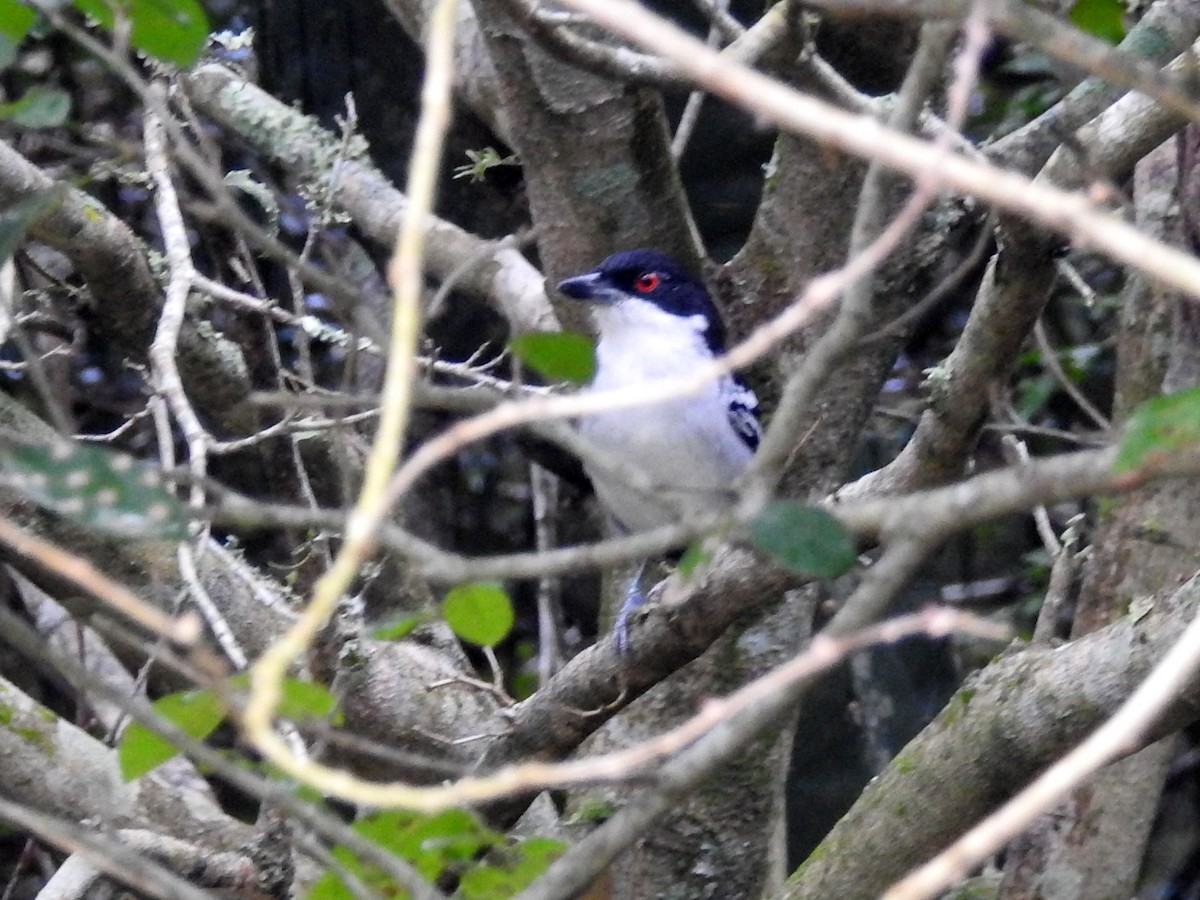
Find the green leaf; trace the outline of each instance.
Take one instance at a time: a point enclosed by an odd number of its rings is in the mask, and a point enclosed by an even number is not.
[[[314,682],[293,678],[284,678],[281,684],[282,696],[278,711],[279,715],[293,720],[316,719],[328,719],[337,707],[337,699],[327,688]]]
[[[471,163],[454,167],[453,179],[468,178],[474,182],[484,181],[488,170],[498,166],[515,166],[519,164],[516,155],[511,155],[501,158],[495,148],[489,146],[479,150],[467,149],[465,153]]]
[[[434,883],[451,865],[458,869],[501,840],[502,835],[483,826],[473,814],[464,810],[448,810],[441,813],[426,815],[403,811],[383,811],[366,815],[353,823],[354,830],[390,853],[410,862],[425,879]],[[334,847],[334,855],[346,868],[380,896],[404,896],[387,874],[372,864],[365,863],[345,847]],[[359,896],[349,892],[336,872],[326,871],[308,896],[322,900],[338,900]]]
[[[281,682],[281,697],[277,712],[282,717],[296,720],[313,719],[327,719],[337,708],[337,699],[326,687],[315,682],[289,677],[285,677]],[[226,681],[229,688],[239,693],[249,693],[251,680],[248,673],[243,672],[229,677]]]
[[[529,332],[516,336],[509,345],[511,352],[524,363],[548,379],[576,383],[584,383],[591,379],[596,369],[595,351],[592,339],[586,335],[575,332]]]
[[[1113,471],[1121,472],[1135,469],[1159,455],[1169,455],[1200,441],[1200,387],[1152,398],[1136,408],[1126,424]]]
[[[131,24],[130,41],[135,48],[147,54],[182,67],[188,66],[198,58],[208,34],[209,24],[202,6],[198,0],[74,0],[75,6],[111,31],[115,25],[114,8],[119,9]]]
[[[0,0],[0,34],[14,44],[18,44],[27,36],[37,18],[34,10],[18,0]]]
[[[425,622],[426,617],[418,614],[404,617],[394,622],[383,625],[373,630],[372,637],[378,640],[391,641],[398,641],[412,633],[417,627]]]
[[[1124,15],[1127,9],[1123,0],[1076,0],[1069,13],[1070,20],[1081,30],[1114,44],[1119,42],[1125,35]]]
[[[154,702],[153,707],[162,716],[172,722],[191,737],[202,740],[212,733],[225,717],[226,709],[215,693],[207,690],[192,690],[167,695]],[[118,749],[118,757],[122,775],[128,782],[148,772],[178,753],[178,749],[167,740],[137,722],[131,722],[122,735]]]
[[[520,892],[545,871],[553,861],[565,851],[566,845],[560,841],[539,837],[529,837],[511,845],[505,844],[494,849],[487,862],[474,867],[464,874],[459,884],[459,894],[466,900],[507,900]]]
[[[514,620],[512,604],[506,591],[496,583],[480,582],[458,586],[449,591],[443,602],[443,613],[450,627],[460,638],[479,645],[492,646],[502,640],[511,630]]]
[[[357,894],[349,888],[335,870],[331,868],[326,870],[314,884],[307,894],[307,900],[357,900]],[[359,874],[355,867],[350,866],[355,875]]]
[[[188,523],[181,503],[163,484],[161,472],[130,457],[101,447],[60,441],[48,446],[27,442],[11,434],[0,435],[0,477],[6,485],[21,492],[37,504],[79,522],[128,537],[152,537],[177,540],[188,536]]]
[[[0,213],[0,264],[11,258],[24,239],[27,231],[39,218],[60,201],[65,189],[64,185],[58,185],[50,189],[33,193],[10,206]]]
[[[750,535],[754,544],[786,568],[814,577],[831,578],[842,574],[853,565],[857,557],[855,545],[846,529],[827,511],[788,500],[772,503],[749,524]]]
[[[62,89],[36,86],[29,89],[19,100],[9,103],[0,104],[0,119],[5,119],[19,126],[30,128],[47,128],[60,126],[67,120],[71,106],[70,96]]]
[[[705,549],[703,541],[696,541],[688,546],[676,566],[676,570],[686,581],[698,566],[706,562],[711,558],[711,554]]]

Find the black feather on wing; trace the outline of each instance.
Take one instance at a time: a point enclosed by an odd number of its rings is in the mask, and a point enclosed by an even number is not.
[[[726,385],[728,393],[728,413],[729,421],[734,430],[752,452],[756,450],[762,435],[762,430],[758,415],[758,400],[753,391],[736,375],[731,375]]]

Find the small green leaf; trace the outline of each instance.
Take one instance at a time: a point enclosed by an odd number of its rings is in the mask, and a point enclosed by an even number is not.
[[[0,264],[11,258],[24,239],[27,231],[39,218],[60,201],[65,189],[64,185],[59,185],[44,191],[32,193],[0,212]]]
[[[282,696],[278,711],[279,715],[293,720],[316,719],[327,719],[336,709],[337,701],[333,694],[323,685],[294,678],[285,678],[282,682]]]
[[[422,615],[409,615],[394,622],[383,625],[373,630],[372,637],[378,640],[389,641],[399,641],[413,632],[415,628],[424,623],[426,617]]]
[[[203,7],[197,0],[102,0],[74,0],[75,6],[110,31],[115,25],[114,8],[119,8],[130,23],[130,41],[135,48],[147,54],[182,67],[188,66],[198,58],[208,34],[209,26]]]
[[[1132,471],[1158,454],[1168,455],[1200,441],[1200,387],[1171,394],[1155,397],[1143,403],[1134,410],[1126,424],[1114,468],[1115,472]]]
[[[570,825],[603,823],[616,814],[616,808],[611,800],[593,795],[584,795],[577,798],[574,810],[567,820],[566,824]]]
[[[17,0],[0,0],[0,34],[14,44],[19,44],[28,34],[36,19],[36,12],[27,5]]]
[[[749,524],[750,535],[754,544],[786,568],[811,576],[825,578],[835,577],[847,571],[855,562],[857,555],[853,540],[841,524],[828,511],[789,500],[772,503]]]
[[[529,837],[510,844],[506,843],[495,847],[489,855],[487,863],[481,863],[465,873],[459,883],[458,892],[465,900],[506,900],[516,895],[546,870],[553,861],[565,851],[566,845],[560,841],[539,837]]]
[[[289,677],[285,677],[281,682],[281,697],[277,711],[278,715],[295,720],[314,719],[327,719],[337,706],[337,698],[324,686],[315,682]],[[227,687],[240,694],[249,694],[251,680],[249,674],[244,672],[229,677],[226,681]]]
[[[676,570],[686,581],[698,566],[708,561],[711,555],[704,547],[703,541],[696,541],[689,545],[676,566]]]
[[[484,181],[488,170],[498,166],[515,166],[519,164],[516,155],[511,155],[501,158],[495,148],[488,146],[481,150],[467,149],[465,153],[471,163],[454,167],[453,179],[468,178],[474,182]]]
[[[430,815],[422,815],[397,811],[387,811],[369,814],[354,823],[354,830],[392,853],[413,863],[423,876],[432,882],[444,871],[449,863],[468,859],[499,839],[499,835],[482,826],[474,815],[466,810],[453,809]]]
[[[309,891],[307,895],[308,900],[357,900],[358,895],[348,887],[335,870],[331,868],[325,870]],[[357,875],[358,873],[355,867],[350,867]]]
[[[88,525],[125,536],[182,540],[188,534],[188,523],[180,501],[164,486],[160,472],[127,456],[101,447],[60,441],[48,446],[27,442],[12,434],[0,435],[0,480],[45,508]]]
[[[596,369],[595,351],[592,339],[586,335],[575,332],[529,332],[517,336],[510,342],[509,348],[521,361],[548,379],[576,383],[584,383],[591,379]]]
[[[36,86],[29,89],[19,100],[9,103],[0,104],[0,118],[10,121],[16,125],[29,128],[47,128],[60,126],[67,120],[71,105],[70,96],[62,89]]]
[[[365,815],[353,824],[354,830],[393,855],[409,861],[426,880],[434,882],[452,865],[456,870],[502,839],[502,835],[483,826],[473,814],[464,810],[448,810],[441,813],[426,815],[403,811],[382,811]],[[372,864],[364,862],[345,847],[339,846],[332,852],[341,863],[379,896],[405,896],[388,874]],[[355,898],[358,894],[350,893],[333,870],[325,872],[308,897],[336,900]]]
[[[507,593],[499,584],[480,582],[458,586],[449,591],[443,602],[443,615],[452,629],[460,638],[479,645],[492,646],[502,640],[511,630],[514,620],[512,604]]]
[[[202,740],[212,733],[225,717],[227,710],[214,692],[206,690],[192,690],[167,695],[154,702],[153,707],[162,716],[172,722],[191,737]],[[174,756],[179,752],[173,744],[139,723],[131,722],[122,735],[118,749],[118,759],[123,778],[128,781],[138,778]]]
[[[537,673],[526,668],[512,673],[510,677],[511,683],[511,695],[518,701],[530,698],[539,689],[539,677]]]
[[[1081,30],[1114,44],[1124,38],[1126,32],[1124,20],[1126,9],[1124,0],[1076,0],[1069,13],[1070,20]]]

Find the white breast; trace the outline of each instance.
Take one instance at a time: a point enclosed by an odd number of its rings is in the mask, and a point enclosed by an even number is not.
[[[649,478],[654,490],[645,492],[634,489],[626,480],[584,465],[595,486],[599,501],[624,531],[640,531],[678,520],[688,513],[728,504],[733,498],[733,482],[743,472],[752,454],[729,424],[727,407],[719,382],[707,384],[701,393],[638,407],[582,417],[579,427],[582,434],[617,458],[626,460]],[[702,334],[704,323],[700,317],[681,319],[637,300],[595,309],[601,337],[597,348],[597,374],[589,390],[628,389],[658,381],[679,379],[693,373],[697,361],[711,358]]]

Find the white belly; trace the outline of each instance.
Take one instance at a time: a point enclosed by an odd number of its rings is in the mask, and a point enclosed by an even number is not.
[[[684,518],[688,514],[726,507],[734,498],[734,483],[748,464],[752,453],[726,424],[724,407],[717,405],[716,390],[705,396],[585,417],[580,421],[580,433],[617,459],[628,461],[630,470],[639,470],[650,485],[646,492],[631,486],[629,479],[585,465],[602,505],[624,531],[643,531]]]
[[[581,417],[579,427],[582,434],[617,460],[627,461],[631,469],[639,470],[650,483],[648,490],[634,489],[629,480],[584,464],[602,506],[622,529],[629,532],[642,531],[683,519],[688,514],[726,506],[734,497],[733,485],[753,455],[730,425],[724,395],[716,382],[707,384],[700,393],[654,404]],[[622,390],[636,393],[640,387],[687,377],[698,360],[710,358],[702,333],[704,322],[700,317],[679,318],[645,303],[629,301],[613,305],[600,305],[594,310],[601,335],[597,348],[597,374],[588,391]]]

